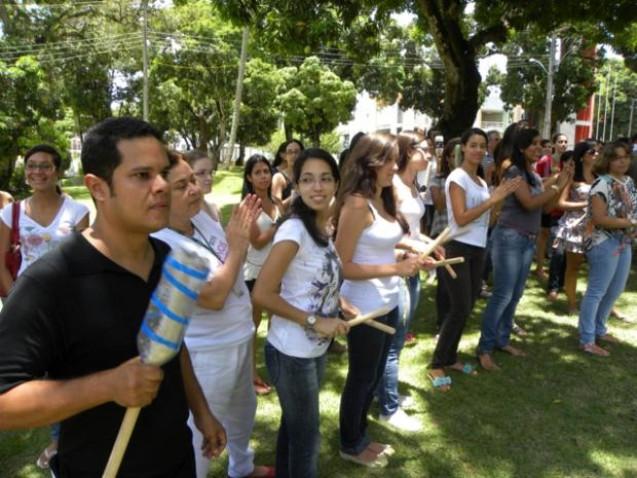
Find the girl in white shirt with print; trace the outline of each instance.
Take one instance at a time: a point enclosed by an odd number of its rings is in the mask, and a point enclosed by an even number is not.
[[[339,290],[342,278],[341,263],[329,235],[330,205],[338,186],[339,172],[335,161],[329,153],[320,149],[307,149],[301,153],[294,164],[293,176],[298,194],[291,203],[289,212],[277,230],[271,252],[262,268],[253,290],[253,301],[273,314],[265,348],[266,362],[271,381],[277,392],[282,411],[281,421],[278,433],[276,455],[277,476],[293,478],[315,478],[318,474],[319,434],[319,391],[324,371],[328,345],[334,336],[347,334],[349,329],[347,322],[339,318],[339,309],[347,317],[355,316],[358,311],[341,300]]]

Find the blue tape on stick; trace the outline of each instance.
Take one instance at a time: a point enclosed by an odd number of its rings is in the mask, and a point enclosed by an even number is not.
[[[166,280],[173,286],[178,290],[188,297],[193,300],[197,300],[198,294],[194,291],[186,286],[182,283],[170,273],[165,266],[163,269],[163,275]]]
[[[147,337],[153,341],[165,346],[175,351],[179,351],[179,344],[175,342],[166,339],[162,337],[157,334],[144,322],[142,324],[141,330]]]
[[[153,293],[151,296],[151,301],[157,308],[162,314],[175,321],[179,323],[187,326],[189,322],[188,318],[181,316],[177,314],[171,310]]]
[[[208,276],[207,271],[203,271],[191,268],[178,261],[174,257],[170,256],[166,259],[165,263],[178,270],[184,273],[200,280],[205,280]]]

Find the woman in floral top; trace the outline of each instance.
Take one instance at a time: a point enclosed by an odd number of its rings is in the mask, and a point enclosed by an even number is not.
[[[604,147],[598,167],[599,177],[592,185],[589,195],[589,210],[593,227],[592,232],[585,240],[585,249],[589,267],[588,288],[582,301],[579,320],[580,346],[584,352],[600,356],[608,356],[609,352],[595,342],[617,342],[616,338],[607,333],[606,322],[616,300],[624,290],[629,274],[632,256],[631,243],[634,228],[637,224],[637,191],[631,178],[626,175],[630,162],[630,152],[627,143],[615,142]]]

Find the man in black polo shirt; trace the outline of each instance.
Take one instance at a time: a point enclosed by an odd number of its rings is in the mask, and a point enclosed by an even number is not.
[[[119,477],[193,477],[195,473],[190,431],[186,424],[189,408],[195,417],[195,422],[206,438],[202,452],[210,456],[219,454],[225,445],[225,433],[210,411],[193,374],[188,353],[184,347],[178,356],[161,368],[142,364],[137,357],[136,337],[151,293],[157,284],[168,247],[162,242],[149,238],[147,234],[167,226],[169,193],[165,176],[169,167],[169,159],[159,134],[145,122],[129,118],[107,119],[87,133],[82,152],[85,183],[96,203],[97,217],[91,228],[72,237],[28,269],[16,283],[0,315],[0,428],[9,429],[41,426],[62,421],[56,467],[60,477],[98,477],[102,474],[126,407],[143,406],[120,470]]]

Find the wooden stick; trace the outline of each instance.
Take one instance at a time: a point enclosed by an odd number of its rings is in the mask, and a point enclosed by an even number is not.
[[[374,320],[369,320],[365,322],[364,323],[364,324],[377,329],[391,335],[395,335],[396,329],[392,327]]]
[[[434,241],[428,243],[427,246],[421,256],[423,258],[427,257],[433,253],[438,246],[441,245],[451,239],[451,230],[447,226],[438,236]],[[448,265],[441,264],[445,267],[450,276],[454,279],[456,279],[457,275],[453,269]],[[421,235],[421,239],[422,238],[430,239],[425,236]]]
[[[354,318],[349,320],[348,321],[349,326],[352,327],[356,326],[378,317],[385,315],[391,311],[392,309],[388,307],[381,307],[381,308],[360,316]]]
[[[437,267],[457,264],[464,263],[465,261],[464,257],[453,257],[455,258],[450,258],[442,260],[439,260],[434,262],[434,266]]]
[[[127,408],[114,445],[105,469],[101,478],[116,478],[120,466],[133,431],[140,412],[141,408],[137,407],[130,407],[132,408]]]
[[[431,254],[437,247],[441,245],[449,239],[450,230],[447,226],[435,240],[426,245],[426,246],[422,253],[420,254],[421,258],[425,258],[431,255]]]

